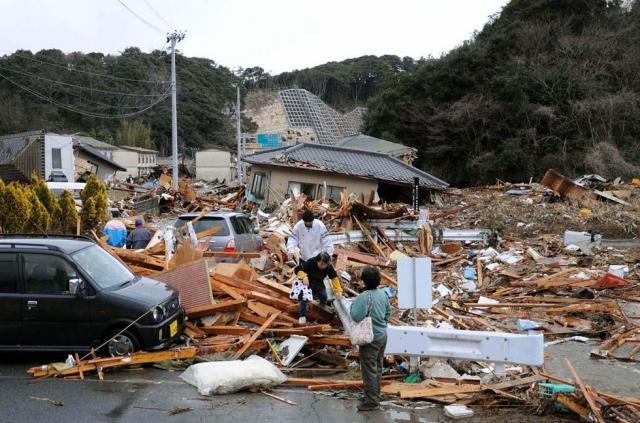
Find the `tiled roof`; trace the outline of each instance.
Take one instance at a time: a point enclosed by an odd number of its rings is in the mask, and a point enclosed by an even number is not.
[[[98,150],[115,150],[119,149],[119,147],[96,139],[91,137],[85,136],[75,135],[71,135],[75,143],[80,143],[84,145],[88,145]]]
[[[44,131],[32,131],[23,133],[1,136],[0,137],[0,165],[13,164],[17,156],[29,143],[31,137],[43,135]]]
[[[80,148],[88,154],[92,156],[97,159],[107,163],[116,169],[122,171],[126,171],[127,169],[123,167],[114,161],[109,158],[104,154],[90,145],[85,144],[82,142],[77,143],[79,148]]]
[[[334,172],[353,176],[405,184],[413,184],[414,177],[419,177],[421,186],[436,188],[447,188],[448,183],[387,154],[341,147],[316,144],[301,143],[294,146],[269,150],[244,157],[246,163],[299,168],[303,168]]]
[[[335,145],[353,149],[378,152],[392,155],[396,157],[416,150],[411,147],[362,134],[356,134],[344,138],[337,142]]]

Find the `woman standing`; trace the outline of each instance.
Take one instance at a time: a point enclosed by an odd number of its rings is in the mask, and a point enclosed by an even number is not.
[[[380,282],[380,273],[378,269],[368,265],[362,271],[361,278],[365,285],[365,291],[360,294],[353,303],[350,310],[351,318],[356,322],[361,322],[366,316],[371,316],[374,337],[372,343],[361,345],[359,351],[361,370],[364,386],[364,398],[357,407],[359,411],[370,411],[379,409],[381,382],[384,354],[387,338],[387,327],[391,314],[391,309],[387,295],[383,290],[378,289]]]

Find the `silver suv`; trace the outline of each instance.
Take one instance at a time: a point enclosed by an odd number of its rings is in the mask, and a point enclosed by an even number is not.
[[[198,220],[193,224],[195,233],[201,232],[216,227],[220,228],[216,234],[210,238],[209,250],[219,252],[256,252],[261,250],[263,243],[262,239],[258,235],[259,229],[255,227],[248,215],[242,213],[230,212],[210,212]],[[180,228],[197,217],[200,213],[187,213],[178,217],[175,224],[175,228]]]

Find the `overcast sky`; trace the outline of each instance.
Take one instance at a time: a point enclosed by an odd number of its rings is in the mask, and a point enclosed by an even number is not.
[[[272,73],[302,68],[369,54],[377,55],[392,54],[417,58],[430,55],[436,56],[451,49],[470,37],[473,31],[481,29],[491,15],[501,10],[508,0],[324,0],[320,1],[298,0],[120,0],[150,25],[145,24],[122,5],[119,0],[0,0],[0,55],[9,54],[18,49],[37,50],[55,48],[66,51],[117,53],[130,46],[136,46],[147,52],[162,47],[167,29],[187,30],[187,36],[178,46],[184,55],[209,58],[229,68],[259,66]]]

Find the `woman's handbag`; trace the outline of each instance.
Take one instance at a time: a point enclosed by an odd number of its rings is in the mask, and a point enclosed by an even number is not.
[[[352,345],[357,346],[367,344],[373,342],[373,335],[372,320],[370,316],[372,304],[371,291],[369,291],[368,296],[368,308],[366,317],[362,321],[358,322],[353,322],[350,329],[350,338]]]

